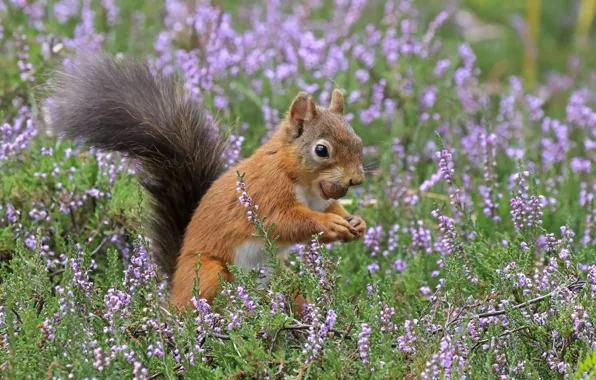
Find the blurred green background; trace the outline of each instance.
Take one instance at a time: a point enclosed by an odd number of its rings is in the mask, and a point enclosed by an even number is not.
[[[512,74],[523,74],[529,85],[533,85],[537,77],[542,77],[548,70],[569,71],[569,57],[576,53],[582,56],[584,65],[591,66],[594,62],[594,36],[593,19],[596,0],[464,0],[460,2],[418,0],[418,4],[440,8],[450,4],[461,4],[461,10],[455,14],[455,23],[458,29],[469,41],[477,55],[478,63],[484,78],[502,80]]]

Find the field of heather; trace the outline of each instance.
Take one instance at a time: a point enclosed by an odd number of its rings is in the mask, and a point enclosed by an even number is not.
[[[413,0],[257,1],[239,5],[237,1],[0,0],[0,377],[8,379],[132,379],[183,378],[342,379],[533,379],[594,378],[596,371],[596,66],[593,0],[485,0],[439,1]],[[169,304],[167,283],[152,260],[151,242],[146,233],[147,197],[137,181],[137,162],[44,133],[41,114],[45,86],[54,68],[68,70],[73,53],[100,50],[147,60],[158,73],[183,76],[186,90],[231,141],[225,155],[230,167],[247,157],[274,132],[298,91],[309,91],[319,104],[328,106],[332,90],[339,87],[346,97],[346,118],[363,140],[368,179],[344,198],[347,211],[363,216],[369,228],[361,241],[326,245],[314,242],[293,248],[283,271],[272,236],[262,228],[273,279],[265,291],[258,286],[259,271],[242,272],[232,267],[238,281],[222,284],[222,290],[211,307],[195,292],[195,308],[182,313]],[[301,319],[292,313],[291,287],[306,289],[311,301]]]

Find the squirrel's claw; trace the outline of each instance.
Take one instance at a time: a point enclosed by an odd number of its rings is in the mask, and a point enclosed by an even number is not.
[[[337,241],[341,241],[348,242],[360,239],[360,234],[357,229],[350,224],[347,220],[335,214],[326,214],[326,219],[323,226],[323,235],[321,238],[324,243],[327,243]]]
[[[363,218],[357,215],[349,215],[343,218],[350,223],[357,231],[359,236],[363,236],[366,231],[366,223],[363,219]]]

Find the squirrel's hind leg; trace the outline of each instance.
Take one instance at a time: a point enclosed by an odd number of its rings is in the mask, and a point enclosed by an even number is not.
[[[205,298],[210,305],[215,297],[221,290],[219,276],[226,281],[233,281],[233,276],[229,271],[226,265],[223,261],[202,254],[200,258],[201,264],[198,272],[199,282],[199,292],[200,298]],[[182,256],[178,265],[178,269],[175,274],[171,294],[172,302],[177,308],[181,310],[187,307],[193,296],[193,288],[196,275],[196,271],[197,257],[187,256]]]

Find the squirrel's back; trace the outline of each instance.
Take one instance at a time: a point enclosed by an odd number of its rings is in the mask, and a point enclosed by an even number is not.
[[[88,145],[104,150],[121,152],[140,161],[141,167],[141,182],[151,196],[151,216],[150,234],[153,244],[153,254],[163,271],[171,278],[174,272],[186,229],[199,202],[211,185],[225,170],[224,154],[225,142],[214,125],[208,121],[203,111],[182,88],[182,83],[174,76],[167,77],[153,72],[146,63],[128,59],[117,59],[102,53],[74,57],[71,65],[65,71],[56,73],[49,85],[49,95],[45,118],[49,129],[57,135],[82,140]]]

